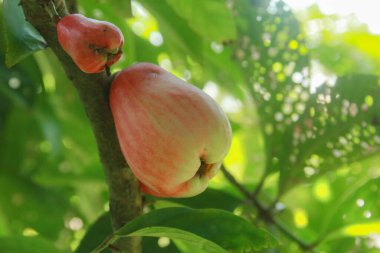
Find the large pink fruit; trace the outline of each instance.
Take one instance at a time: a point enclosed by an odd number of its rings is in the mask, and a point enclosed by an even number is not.
[[[88,73],[97,73],[105,70],[105,67],[113,64],[119,60],[122,54],[122,48],[124,41],[124,39],[120,29],[111,23],[88,18],[80,14],[72,14],[63,17],[57,24],[57,32],[58,40],[64,50],[70,55],[73,60],[82,71]]]
[[[196,195],[202,192],[207,188],[208,182],[217,172],[231,145],[231,127],[225,114],[212,98],[199,89],[185,82],[154,64],[141,63],[125,69],[115,78],[112,84],[110,94],[110,104],[114,119],[117,133],[122,151],[133,172],[140,182],[141,190],[148,194],[161,197],[188,197]]]

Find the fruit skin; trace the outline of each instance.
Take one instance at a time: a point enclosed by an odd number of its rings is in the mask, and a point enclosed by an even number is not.
[[[158,66],[147,63],[141,63],[125,69],[117,75],[112,84],[110,92],[110,105],[114,119],[117,134],[123,154],[135,175],[140,182],[140,188],[145,193],[160,197],[189,197],[199,194],[207,188],[208,182],[217,172],[230,147],[232,134],[229,122],[225,114],[212,98],[199,89],[176,77]]]
[[[111,23],[88,18],[80,14],[72,14],[63,17],[57,24],[57,32],[58,40],[62,47],[70,56],[76,64],[83,72],[90,73],[97,73],[102,72],[105,68],[117,62],[120,58],[122,54],[122,47],[124,43],[123,35],[119,28]]]

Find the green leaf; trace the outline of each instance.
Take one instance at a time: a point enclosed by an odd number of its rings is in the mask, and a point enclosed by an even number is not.
[[[4,57],[0,53],[0,132],[4,124],[9,112],[14,106],[21,108],[28,109],[33,105],[36,99],[38,91],[41,90],[42,82],[39,69],[34,59],[32,58],[26,59],[15,66],[9,69],[4,65]]]
[[[162,241],[162,238],[150,237],[143,237],[142,240],[142,253],[153,253],[151,252],[158,253],[183,253],[183,251],[179,250],[177,241],[174,242],[168,238],[163,238],[170,240],[166,243],[170,243],[168,245],[160,243],[160,238]]]
[[[125,0],[121,1],[117,0],[111,0],[106,3],[112,6],[117,6],[117,8],[114,7],[113,10],[114,10],[118,13],[120,17],[127,18],[128,18],[132,17],[133,13],[132,14],[131,0]]]
[[[91,250],[95,248],[105,237],[112,233],[112,228],[111,217],[109,211],[101,216],[90,226],[75,253],[86,253],[91,252]],[[145,253],[161,253],[159,252],[166,253],[180,253],[177,248],[172,242],[166,247],[159,247],[158,243],[157,238],[149,237],[144,237],[142,240],[142,252]],[[111,252],[109,249],[102,250],[102,253],[106,253]]]
[[[141,4],[156,18],[160,28],[160,32],[164,35],[164,45],[170,45],[170,49],[167,53],[184,54],[188,54],[193,58],[198,60],[203,59],[202,38],[190,28],[186,20],[179,16],[177,14],[168,4],[163,1],[154,1],[140,0]]]
[[[317,92],[311,91],[308,67],[309,61],[304,36],[300,30],[299,24],[292,13],[285,10],[283,1],[277,1],[271,8],[270,12],[262,12],[247,1],[243,1],[236,7],[239,14],[237,24],[242,35],[237,42],[235,56],[239,64],[244,62],[247,87],[255,100],[260,118],[260,123],[265,142],[266,164],[266,174],[280,172],[280,178],[279,191],[281,195],[298,184],[313,180],[313,176],[337,169],[344,165],[376,155],[379,150],[379,112],[377,99],[379,95],[378,79],[374,76],[352,76],[338,79],[337,83],[332,82],[323,86]]]
[[[343,235],[348,236],[354,237],[361,236],[369,236],[372,234],[380,234],[380,220],[377,220],[377,221],[362,223],[353,224],[345,227],[340,231]]]
[[[151,227],[143,228],[137,231],[130,234],[132,236],[143,236],[166,237],[182,241],[195,247],[210,253],[227,253],[227,251],[218,245],[211,241],[205,239],[197,235],[190,232],[185,231],[181,229],[166,227],[155,226]]]
[[[238,39],[225,46],[232,49],[232,55],[235,65],[239,66],[244,77],[244,87],[254,99],[265,144],[265,175],[279,171],[283,164],[285,159],[289,159],[290,152],[289,143],[285,141],[287,128],[292,129],[296,123],[293,121],[299,116],[299,112],[293,109],[293,104],[302,104],[298,107],[302,110],[302,105],[309,94],[309,87],[299,82],[295,83],[293,79],[293,75],[307,81],[309,77],[308,70],[309,60],[304,36],[300,30],[300,26],[296,18],[283,1],[276,1],[267,6],[270,1],[252,1],[244,0],[233,6],[233,12],[237,13],[236,22],[239,33]],[[256,117],[252,113],[251,118]]]
[[[22,9],[19,5],[19,1],[13,0],[4,0],[3,5],[4,17],[4,28],[6,36],[6,45],[7,45],[5,62],[7,67],[10,67],[14,65],[30,54],[34,52],[38,51],[47,47],[47,45],[45,41],[35,28],[29,23],[25,19],[25,17]]]
[[[7,172],[2,171],[2,175],[0,178],[0,182],[2,186],[2,192],[0,198],[1,210],[13,230],[23,230],[26,226],[36,230],[41,235],[47,238],[56,239],[64,226],[64,216],[70,204],[65,199],[68,195],[60,194],[55,190],[43,188],[26,179],[19,176],[12,175],[14,176],[7,175]],[[9,170],[15,170],[15,167],[8,167]]]
[[[215,81],[222,87],[233,93],[236,96],[240,98],[244,97],[243,93],[239,86],[243,81],[240,67],[234,61],[230,61],[232,52],[230,48],[223,47],[222,40],[228,40],[230,36],[225,37],[224,26],[235,27],[227,19],[226,24],[219,24],[224,28],[219,28],[211,31],[204,31],[205,34],[201,34],[198,29],[192,29],[190,19],[195,20],[191,17],[188,18],[164,1],[151,1],[141,0],[140,2],[157,21],[159,27],[159,31],[163,36],[164,42],[160,49],[168,55],[176,71],[180,72],[192,71],[190,82],[200,87],[204,85],[206,81],[211,80]],[[216,52],[211,48],[212,40],[216,47],[221,48],[221,51]],[[218,33],[219,40],[213,38],[208,35],[210,33]],[[195,4],[213,5],[208,1],[200,1]],[[228,12],[223,3],[214,2],[221,8]],[[194,1],[180,1],[184,4],[193,4]],[[203,13],[213,11],[209,10],[204,12],[199,7],[199,11]],[[217,23],[207,22],[210,24],[217,26]],[[218,18],[218,15],[213,16]]]
[[[205,192],[201,194],[191,198],[155,198],[155,201],[160,201],[162,200],[187,206],[193,208],[211,208],[222,209],[228,211],[233,211],[243,200],[228,193],[216,189],[208,188]],[[146,195],[147,199],[154,199],[154,197]]]
[[[331,208],[327,214],[323,215],[323,222],[319,224],[318,228],[323,236],[330,233],[335,233],[334,231],[340,230],[344,227],[348,227],[360,223],[369,223],[378,222],[378,217],[380,217],[380,202],[378,198],[380,183],[380,178],[372,179],[367,176],[376,171],[371,167],[370,162],[365,161],[353,166],[351,166],[352,170],[356,170],[359,172],[354,174],[346,168],[347,177],[338,178],[337,182],[334,182],[335,192],[340,193],[334,201],[335,205]],[[378,164],[380,159],[379,158],[372,162],[372,164]],[[349,178],[355,176],[355,180],[351,182]],[[366,168],[364,169],[358,170],[360,165]],[[346,217],[343,220],[342,217]]]
[[[237,34],[235,24],[230,10],[228,9],[225,1],[216,0],[202,1],[174,0],[167,0],[177,14],[185,19],[190,27],[204,39],[211,41],[216,41],[221,42],[225,40],[232,40],[236,38]]]
[[[288,127],[283,137],[283,144],[281,148],[289,150],[290,154],[282,163],[281,184],[285,189],[294,186],[294,182],[301,182],[306,180],[304,168],[307,166],[312,175],[318,175],[341,167],[379,154],[380,148],[380,80],[378,76],[370,75],[351,75],[338,78],[334,85],[323,85],[309,99],[304,112],[294,126]],[[293,143],[290,148],[288,143]]]
[[[8,224],[8,220],[5,214],[2,209],[1,207],[0,209],[0,237],[6,236],[10,235],[10,229]]]
[[[318,39],[312,37],[309,45],[313,45],[310,49],[314,58],[327,70],[338,75],[344,75],[352,73],[363,73],[380,74],[380,60],[379,62],[380,53],[377,49],[380,44],[380,37],[376,34],[370,33],[366,24],[359,22],[356,17],[341,17],[333,14],[327,15],[320,10],[316,5],[306,9],[301,22],[306,23],[318,21],[321,24]],[[347,22],[345,31],[340,31],[337,29],[342,22]],[[335,63],[339,60],[339,64]]]
[[[112,233],[112,229],[111,218],[109,213],[106,213],[101,216],[91,225],[87,231],[85,236],[84,237],[81,241],[79,246],[75,252],[76,253],[86,253],[91,252],[91,250],[95,248],[102,240],[110,234]],[[102,252],[105,253],[110,252],[109,250],[106,250]]]
[[[0,248],[2,252],[7,253],[39,253],[43,252],[56,253],[63,253],[67,251],[62,251],[57,249],[52,242],[49,241],[40,237],[29,237],[15,236],[13,237],[0,237]]]
[[[208,252],[218,252],[237,251],[252,252],[264,248],[272,247],[276,245],[276,241],[273,236],[266,232],[255,227],[245,220],[228,212],[216,209],[195,209],[176,207],[156,210],[148,213],[133,220],[114,233],[114,239],[125,236],[144,236],[167,237],[190,244]]]

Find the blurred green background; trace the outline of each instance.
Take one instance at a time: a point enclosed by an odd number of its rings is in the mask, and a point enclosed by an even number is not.
[[[115,72],[136,62],[145,61],[155,63],[202,89],[216,100],[227,113],[233,128],[233,143],[224,165],[239,182],[253,193],[256,189],[258,199],[266,206],[270,207],[275,219],[303,242],[313,245],[315,252],[363,252],[374,253],[380,251],[380,91],[380,35],[354,14],[342,16],[334,12],[325,13],[319,4],[304,5],[292,8],[280,0],[201,1],[171,0],[132,0],[132,17],[127,17],[130,10],[129,1],[103,0],[78,0],[79,11],[89,17],[108,21],[117,25],[125,35],[124,57],[111,70]],[[76,92],[53,53],[48,49],[28,55],[32,50],[25,33],[12,34],[9,17],[15,13],[3,12],[1,17],[0,56],[0,246],[14,241],[28,248],[33,244],[48,248],[52,245],[63,252],[75,251],[91,225],[108,209],[108,193],[94,138]],[[212,207],[228,210],[273,233],[281,243],[278,247],[265,250],[261,252],[308,252],[299,248],[296,242],[263,221],[256,210],[234,186],[220,173],[211,183],[209,190],[194,198],[182,200],[155,200],[155,208],[182,205],[197,208]],[[152,238],[144,240],[144,252],[199,252],[178,242]],[[368,2],[368,8],[376,8],[375,3],[363,1],[363,6]],[[298,1],[288,1],[295,6]]]

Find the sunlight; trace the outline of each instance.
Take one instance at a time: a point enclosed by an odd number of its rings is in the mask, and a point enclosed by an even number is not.
[[[244,168],[246,168],[247,162],[247,158],[245,155],[243,142],[242,140],[246,137],[241,134],[238,133],[233,136],[232,141],[231,148],[229,152],[224,161],[225,164],[227,168],[230,168],[233,173],[233,174],[237,179],[242,180],[244,176]]]
[[[322,202],[328,202],[331,198],[332,197],[331,190],[330,186],[327,180],[325,180],[319,179],[315,184],[313,188],[313,193],[316,198],[317,199]]]
[[[167,237],[160,237],[157,242],[159,247],[162,248],[168,247],[170,243],[170,239]]]
[[[328,15],[332,14],[344,16],[351,14],[353,14],[357,17],[359,21],[364,23],[368,25],[369,31],[376,34],[380,34],[380,24],[378,14],[378,8],[376,8],[374,2],[370,0],[363,0],[359,1],[349,0],[345,1],[315,0],[306,0],[302,1],[296,0],[284,0],[293,10],[297,11],[308,7],[313,4],[317,4],[320,8],[322,12]]]
[[[304,209],[298,208],[296,209],[295,209],[293,213],[294,217],[294,223],[296,227],[301,228],[305,228],[308,224],[308,216],[307,212]]]
[[[350,236],[367,236],[371,234],[380,234],[380,222],[371,222],[373,223],[357,224],[351,225],[346,227],[343,229],[343,233]]]
[[[134,17],[127,20],[127,23],[135,34],[148,41],[155,46],[160,46],[164,43],[162,34],[159,32],[157,20],[139,3],[135,1],[132,1],[132,9]]]
[[[32,236],[36,236],[40,234],[34,229],[29,227],[28,227],[26,228],[22,231],[23,236],[28,237]]]

